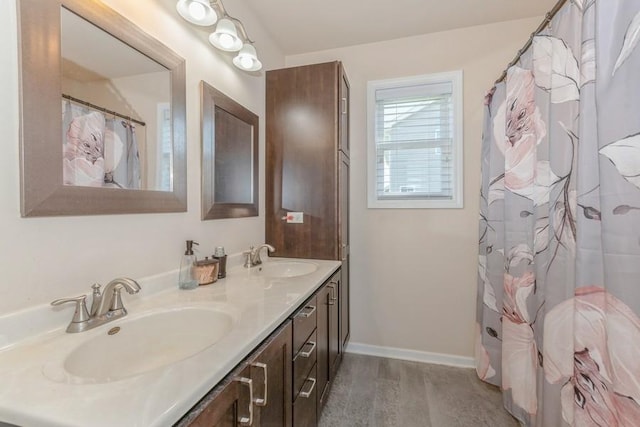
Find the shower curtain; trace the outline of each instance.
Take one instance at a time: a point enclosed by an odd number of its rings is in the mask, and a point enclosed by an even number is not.
[[[73,104],[68,100],[63,100],[63,180],[65,185],[101,187],[113,187],[131,189],[140,189],[140,163],[138,146],[135,131],[135,125],[128,121],[115,117],[106,118],[103,113],[84,106]]]
[[[568,0],[544,30],[533,38],[531,46],[486,97],[483,141],[476,352],[477,373],[481,379],[501,387],[506,408],[525,426],[640,426],[640,46],[640,0]]]

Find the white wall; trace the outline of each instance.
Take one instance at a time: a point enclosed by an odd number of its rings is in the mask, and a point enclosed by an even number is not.
[[[352,329],[351,342],[370,345],[469,357],[473,356],[473,340],[476,291],[480,156],[484,95],[540,22],[540,17],[475,27],[377,43],[286,57],[287,66],[337,60],[342,60],[351,83],[351,272]],[[458,70],[464,71],[464,210],[429,210],[367,209],[366,190],[366,81]]]
[[[236,253],[264,239],[264,75],[252,76],[238,70],[231,64],[231,56],[219,52],[207,44],[205,32],[196,30],[180,18],[175,11],[175,0],[102,0],[186,59],[187,131],[188,159],[188,213],[44,218],[21,218],[19,211],[19,116],[16,7],[14,1],[0,1],[0,49],[3,59],[0,69],[0,143],[2,150],[0,157],[0,315],[34,305],[47,303],[56,298],[88,293],[93,282],[104,283],[118,276],[143,277],[177,268],[186,239],[195,239],[201,242],[200,253],[210,255],[216,245],[224,245],[229,253]],[[261,217],[233,220],[200,221],[200,108],[199,80],[205,80],[260,116]],[[278,68],[284,65],[284,57],[257,20],[240,2],[231,2],[228,7],[230,13],[241,18],[247,27],[266,68]]]

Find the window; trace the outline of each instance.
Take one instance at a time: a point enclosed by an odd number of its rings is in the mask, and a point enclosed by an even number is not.
[[[462,71],[390,80],[368,81],[368,208],[462,208]]]
[[[172,135],[171,112],[171,107],[170,103],[160,103],[157,105],[158,119],[158,130],[160,145],[157,152],[156,185],[156,190],[163,191],[172,191],[173,185],[173,156]]]

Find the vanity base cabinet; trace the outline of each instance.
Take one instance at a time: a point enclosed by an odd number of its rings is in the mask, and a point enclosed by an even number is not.
[[[291,398],[292,382],[291,360],[292,356],[292,323],[287,321],[268,338],[230,374],[201,400],[175,427],[234,427],[250,425],[254,427],[293,427]],[[249,425],[249,417],[253,423]]]
[[[344,339],[343,301],[344,295],[344,271],[340,268],[272,334],[211,391],[173,427],[237,427],[250,425],[254,427],[316,427],[342,358]]]

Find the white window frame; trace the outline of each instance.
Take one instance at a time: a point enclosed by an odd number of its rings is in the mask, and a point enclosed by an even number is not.
[[[463,74],[462,69],[450,72],[372,81],[367,81],[367,118],[368,140],[367,144],[368,160],[368,177],[367,181],[368,193],[368,208],[424,209],[429,208],[463,208]],[[406,199],[382,200],[378,199],[376,186],[377,174],[375,135],[376,101],[376,91],[380,89],[387,89],[399,87],[442,83],[451,83],[453,90],[452,96],[454,120],[452,152],[452,161],[453,171],[452,175],[453,183],[452,187],[453,195],[451,200],[424,200]]]

